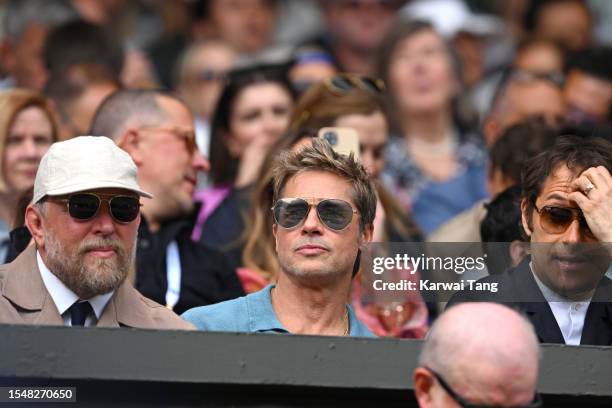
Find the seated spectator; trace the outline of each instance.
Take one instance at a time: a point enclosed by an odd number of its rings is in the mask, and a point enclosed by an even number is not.
[[[536,35],[557,42],[572,52],[576,52],[584,50],[590,45],[593,33],[593,17],[589,8],[589,2],[582,0],[539,0],[530,2],[526,14],[525,24],[527,29]]]
[[[236,267],[240,262],[240,250],[236,244],[244,230],[244,222],[241,214],[248,208],[250,191],[265,157],[270,148],[286,130],[293,105],[293,93],[287,78],[285,68],[280,66],[259,66],[231,72],[217,105],[211,128],[211,163],[210,176],[212,187],[196,193],[195,200],[203,203],[192,236],[194,240],[228,253],[235,261]]]
[[[532,117],[540,117],[551,127],[559,126],[565,118],[566,106],[563,98],[561,77],[552,75],[520,70],[511,68],[505,72],[496,92],[490,111],[484,119],[482,125],[482,131],[486,144],[490,148],[505,130],[511,126]]]
[[[484,252],[488,255],[485,259],[488,273],[493,274],[501,273],[510,267],[516,267],[527,255],[527,247],[524,242],[523,233],[521,225],[520,196],[521,188],[516,185],[508,188],[497,195],[490,203],[486,204],[486,214],[480,225],[480,234],[482,238]]]
[[[2,166],[0,181],[0,263],[4,263],[7,258],[7,254],[9,247],[9,233],[15,226],[15,218],[18,208],[19,199],[23,193],[32,188],[39,162],[52,143],[57,140],[57,127],[48,103],[44,98],[35,92],[23,89],[15,89],[0,92],[0,162]]]
[[[181,55],[176,69],[175,82],[178,93],[185,101],[195,116],[195,123],[196,141],[200,151],[203,155],[210,156],[210,128],[213,112],[227,79],[227,75],[234,65],[236,57],[235,51],[225,42],[217,40],[194,42],[186,48]]]
[[[75,64],[60,74],[52,74],[45,87],[44,92],[51,102],[59,128],[59,140],[65,140],[80,135],[87,134],[96,111],[104,99],[118,89],[118,85],[108,71],[100,65],[92,64]]]
[[[109,137],[132,157],[139,170],[138,179],[140,184],[154,195],[154,199],[143,203],[136,259],[135,287],[144,295],[180,313],[190,308],[234,298],[243,294],[233,269],[221,254],[190,239],[196,213],[192,197],[198,172],[208,170],[208,163],[196,149],[193,130],[193,117],[185,104],[174,96],[160,91],[144,90],[122,90],[113,94],[102,103],[93,121],[91,134]]]
[[[520,183],[521,174],[528,160],[552,146],[557,134],[554,129],[547,126],[541,119],[532,118],[522,122],[518,123],[506,129],[500,138],[496,140],[491,149],[489,156],[489,163],[487,171],[487,189],[489,193],[489,199],[494,199],[500,193],[509,187]],[[487,200],[481,200],[472,207],[449,220],[428,237],[429,242],[481,242],[480,224],[486,214]]]
[[[26,211],[26,224],[36,244],[27,248],[18,258],[0,269],[0,323],[81,326],[131,327],[165,329],[189,329],[193,327],[168,310],[139,294],[126,279],[131,265],[140,217],[140,197],[152,197],[140,188],[137,181],[137,168],[129,156],[107,138],[80,137],[54,144],[43,158],[36,174],[33,199]]]
[[[274,171],[274,221],[273,232],[280,270],[276,284],[271,284],[260,291],[238,299],[188,311],[182,316],[203,331],[258,332],[351,336],[371,336],[370,332],[355,316],[350,306],[346,304],[349,294],[352,277],[358,266],[361,250],[371,241],[376,204],[375,190],[366,171],[353,157],[336,153],[327,142],[318,139],[295,153],[282,152]]]
[[[31,89],[37,91],[41,91],[48,79],[48,73],[43,62],[42,53],[45,41],[51,29],[65,22],[77,17],[74,11],[66,1],[60,0],[41,1],[37,0],[11,0],[3,3],[5,4],[2,21],[4,30],[1,42],[2,56],[0,63],[7,76],[0,84],[0,89],[4,90],[15,87]]]
[[[510,69],[520,71],[526,71],[532,73],[534,77],[538,77],[543,79],[547,78],[559,86],[563,85],[566,56],[565,50],[556,42],[538,37],[527,37],[518,43],[516,49],[514,58],[509,68],[504,69],[501,67],[490,74],[473,89],[471,97],[473,102],[476,106],[481,118],[485,118],[493,110],[491,107],[503,83],[510,79],[506,72]]]
[[[430,24],[420,21],[398,21],[388,34],[380,50],[380,77],[384,79],[392,107],[392,136],[386,150],[386,165],[384,179],[391,191],[413,215],[416,222],[424,233],[429,234],[444,222],[486,196],[485,183],[485,168],[486,156],[481,138],[473,132],[475,118],[467,114],[468,102],[461,100],[463,96],[458,63],[453,57],[449,46]]]
[[[422,348],[417,367],[413,373],[415,395],[420,408],[476,407],[541,407],[541,400],[536,391],[539,363],[539,350],[536,336],[529,321],[507,307],[489,303],[460,305],[445,312],[433,325]]]
[[[569,63],[566,82],[562,93],[568,106],[568,121],[576,124],[589,123],[596,125],[610,124],[612,100],[612,48],[596,48],[576,55]]]
[[[407,0],[390,0],[386,1],[366,0],[347,1],[343,0],[327,0],[319,2],[323,16],[324,28],[324,33],[321,39],[314,43],[323,47],[332,58],[338,71],[373,77],[376,73],[376,55],[386,34],[391,26],[398,10],[405,4]]]
[[[530,255],[515,268],[500,274],[482,278],[479,283],[497,284],[497,291],[462,291],[454,294],[450,304],[466,301],[491,301],[505,303],[525,313],[532,322],[540,342],[576,345],[612,345],[612,322],[607,316],[612,316],[612,281],[604,276],[610,265],[611,258],[609,244],[612,240],[612,175],[612,143],[600,138],[582,138],[574,136],[559,136],[552,147],[531,160],[523,173],[521,211],[523,228],[530,241]]]
[[[403,207],[383,185],[380,179],[385,163],[385,146],[388,140],[388,123],[384,101],[382,95],[384,88],[382,81],[348,74],[339,74],[313,86],[300,98],[292,115],[292,128],[317,129],[330,126],[351,128],[357,131],[360,148],[360,160],[374,180],[378,198],[377,211],[374,222],[373,242],[381,243],[422,241],[422,236],[411,217]],[[404,306],[413,311],[399,327],[395,327],[391,330],[381,323],[383,311],[379,306],[389,306],[374,303],[371,298],[377,295],[363,290],[362,275],[360,274],[355,278],[351,294],[353,306],[359,318],[376,334],[401,337],[422,337],[427,329],[427,309],[425,303],[418,296],[414,299],[406,297]]]

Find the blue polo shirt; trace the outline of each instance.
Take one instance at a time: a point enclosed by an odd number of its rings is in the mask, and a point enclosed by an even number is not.
[[[198,330],[207,331],[234,332],[290,333],[281,323],[273,310],[270,293],[274,285],[270,284],[261,290],[243,297],[211,305],[194,308],[183,313],[181,317],[195,325]],[[354,337],[376,337],[356,317],[350,305],[346,305],[348,310],[350,327],[349,336]]]

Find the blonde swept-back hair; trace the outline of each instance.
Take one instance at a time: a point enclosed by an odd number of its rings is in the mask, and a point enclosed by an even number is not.
[[[14,120],[18,113],[27,108],[32,107],[38,107],[44,112],[51,124],[52,132],[52,142],[57,141],[58,128],[49,104],[43,96],[36,92],[25,89],[13,89],[0,92],[0,169],[2,167],[7,137]],[[7,188],[3,175],[0,179],[0,192],[5,192]]]
[[[290,151],[285,151],[280,154],[273,169],[273,203],[279,199],[286,184],[291,178],[305,171],[325,171],[336,175],[348,181],[352,188],[352,198],[359,214],[360,230],[363,231],[366,226],[372,224],[375,216],[377,201],[373,180],[362,164],[354,157],[352,153],[348,156],[335,152],[329,143],[323,139],[313,138],[311,146],[306,146],[296,152]]]

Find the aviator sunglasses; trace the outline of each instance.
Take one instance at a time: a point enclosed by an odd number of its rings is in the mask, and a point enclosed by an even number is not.
[[[89,193],[72,194],[67,198],[55,200],[66,203],[68,211],[71,217],[75,219],[85,221],[94,218],[98,213],[103,201],[107,201],[109,208],[111,217],[118,223],[128,223],[133,221],[137,218],[140,211],[140,205],[139,198],[134,196],[112,195],[108,195]]]
[[[540,215],[540,223],[543,230],[548,233],[553,234],[560,234],[565,232],[574,220],[578,220],[580,228],[586,235],[593,236],[593,234],[588,225],[583,213],[580,209],[576,208],[549,206],[545,206],[539,209],[534,205],[535,209]]]
[[[278,200],[271,209],[276,223],[282,227],[288,229],[293,228],[299,225],[307,218],[311,207],[316,207],[317,215],[320,221],[329,228],[335,231],[340,231],[345,229],[350,223],[354,213],[358,212],[352,208],[350,203],[340,199],[324,199],[315,204],[309,203],[306,199],[300,198],[283,198]]]

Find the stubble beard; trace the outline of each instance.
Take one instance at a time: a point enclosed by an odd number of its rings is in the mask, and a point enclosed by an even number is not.
[[[81,242],[79,246],[71,253],[67,254],[63,245],[50,233],[44,234],[47,263],[49,270],[53,273],[70,289],[82,299],[89,299],[97,295],[108,293],[119,288],[126,278],[135,255],[136,247],[136,237],[134,241],[131,253],[128,255],[118,239],[93,239]],[[111,258],[97,258],[86,263],[85,254],[92,248],[101,246],[112,247],[115,251],[115,256]]]

